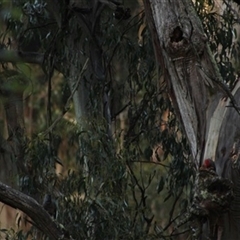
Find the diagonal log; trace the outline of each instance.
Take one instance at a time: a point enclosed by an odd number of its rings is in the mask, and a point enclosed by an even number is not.
[[[44,233],[49,236],[50,239],[69,239],[65,237],[64,238],[64,234],[62,230],[54,221],[51,217],[45,210],[37,201],[30,197],[0,182],[0,198],[1,202],[2,202],[14,208],[15,208],[19,209],[25,213],[30,217],[34,224],[40,230]]]

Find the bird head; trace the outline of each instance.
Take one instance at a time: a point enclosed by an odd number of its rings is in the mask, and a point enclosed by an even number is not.
[[[208,170],[211,171],[209,170],[216,171],[216,167],[214,161],[211,159],[205,159],[202,164],[201,168],[199,169],[204,170]]]
[[[43,204],[43,208],[51,215],[49,216],[53,216],[55,219],[56,215],[57,207],[55,202],[52,198],[51,194],[46,194],[44,197]]]

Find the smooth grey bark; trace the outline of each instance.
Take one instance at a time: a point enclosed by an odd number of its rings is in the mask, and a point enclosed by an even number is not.
[[[240,102],[240,85],[238,81],[232,93],[221,82],[222,80],[207,43],[207,39],[204,33],[202,25],[196,13],[190,0],[170,0],[166,1],[158,0],[145,0],[144,3],[149,26],[151,30],[155,49],[156,56],[163,70],[164,78],[169,87],[169,94],[175,106],[183,125],[190,147],[193,160],[197,168],[205,158],[211,158],[216,162],[217,171],[220,176],[226,177],[232,180],[234,184],[235,198],[232,204],[230,213],[226,215],[224,220],[223,239],[240,239],[240,233],[239,229],[240,221],[240,195],[239,160],[240,148],[239,144],[240,128],[236,125],[240,122],[239,110],[235,103]]]

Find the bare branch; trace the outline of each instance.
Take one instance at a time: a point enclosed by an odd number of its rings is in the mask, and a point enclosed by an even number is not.
[[[38,64],[42,65],[42,64],[44,60],[44,54],[32,52],[24,52],[11,50],[1,49],[0,52],[0,62],[10,62],[14,63],[21,62],[31,63]]]
[[[18,209],[22,211],[30,217],[34,223],[35,226],[37,227],[51,239],[63,239],[67,240],[69,238],[65,238],[64,235],[63,231],[58,226],[51,217],[36,200],[0,182],[0,201],[16,209]]]

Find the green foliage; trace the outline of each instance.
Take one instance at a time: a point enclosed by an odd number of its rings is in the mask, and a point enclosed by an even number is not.
[[[233,5],[229,4],[229,1],[223,1],[225,5],[220,5],[220,3],[210,0],[202,0],[200,1],[195,1],[195,6],[198,13],[202,21],[204,28],[209,40],[209,44],[219,68],[222,77],[225,83],[229,85],[231,89],[232,88],[236,79],[236,77],[239,71],[239,55],[237,54],[239,46],[238,28],[239,18],[234,9]]]

